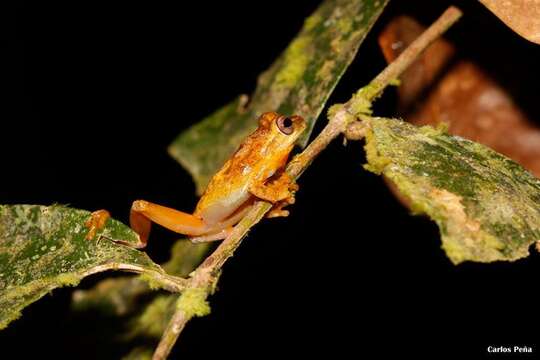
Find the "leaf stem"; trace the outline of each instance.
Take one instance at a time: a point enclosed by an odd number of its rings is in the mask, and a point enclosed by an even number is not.
[[[328,113],[329,121],[327,125],[302,153],[298,155],[288,164],[286,171],[293,178],[298,178],[317,156],[330,142],[347,129],[348,125],[369,111],[371,103],[392,82],[400,76],[403,72],[423,51],[458,19],[462,13],[458,8],[452,6],[445,11],[438,20],[434,23],[401,54],[397,59],[386,68],[365,87],[361,89],[345,104],[334,105]],[[222,266],[234,253],[251,227],[258,223],[271,208],[272,204],[262,201],[257,201],[240,223],[235,226],[232,232],[217,248],[192,274],[185,288],[200,289],[205,289],[204,299],[198,299],[206,302],[206,297],[214,291]],[[182,330],[194,314],[186,309],[178,306],[153,356],[153,360],[159,360],[166,359]]]

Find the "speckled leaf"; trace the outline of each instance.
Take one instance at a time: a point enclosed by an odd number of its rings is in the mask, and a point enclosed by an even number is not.
[[[16,205],[0,206],[0,328],[6,327],[8,323],[18,317],[22,309],[55,288],[68,285],[75,285],[85,276],[106,270],[115,269],[144,273],[153,278],[165,276],[164,271],[144,253],[114,242],[108,239],[120,240],[133,244],[140,243],[137,234],[121,223],[109,218],[103,228],[97,231],[93,239],[86,239],[89,229],[84,225],[90,216],[89,212],[60,206]]]
[[[123,316],[131,314],[138,309],[138,303],[139,299],[147,294],[151,290],[146,281],[138,277],[119,277],[103,280],[93,287],[89,289],[81,290],[76,290],[73,294],[73,299],[72,304],[75,310],[84,310],[90,308],[95,308],[100,309],[104,312],[118,316]],[[206,243],[194,244],[186,240],[180,240],[176,242],[171,251],[171,259],[161,266],[168,274],[186,278],[196,267],[202,260],[204,256],[214,244],[210,243]]]
[[[540,181],[515,162],[480,144],[447,134],[441,130],[436,130],[428,126],[419,128],[398,120],[379,118],[369,120],[370,130],[367,134],[366,148],[368,161],[366,168],[377,173],[382,173],[396,185],[400,192],[409,198],[415,211],[426,213],[438,224],[441,233],[443,249],[454,264],[466,261],[489,262],[499,260],[515,260],[528,255],[529,246],[540,239]]]
[[[361,43],[386,4],[389,0],[327,0],[306,20],[301,31],[284,52],[258,80],[258,85],[248,106],[244,106],[247,98],[243,96],[222,108],[181,134],[169,147],[169,153],[191,173],[195,181],[198,193],[202,193],[210,178],[234,151],[245,137],[257,127],[256,118],[265,111],[276,111],[286,114],[298,114],[304,117],[309,125],[304,135],[300,140],[302,147],[306,144],[310,133],[331,92],[354,57]]]

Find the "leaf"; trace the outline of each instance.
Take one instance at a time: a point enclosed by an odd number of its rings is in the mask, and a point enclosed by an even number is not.
[[[509,157],[526,168],[539,178],[540,174],[540,129],[529,120],[526,115],[514,102],[508,92],[475,64],[467,60],[460,60],[445,68],[454,52],[453,46],[443,39],[439,39],[426,50],[419,59],[412,64],[401,77],[401,84],[398,90],[399,99],[408,121],[416,125],[437,125],[442,122],[448,125],[448,132],[483,144]],[[386,59],[390,63],[417,37],[423,32],[424,28],[411,18],[403,16],[390,21],[378,39]],[[419,98],[425,89],[431,89],[426,99]]]
[[[98,230],[92,239],[86,239],[89,230],[85,225],[91,214],[86,211],[68,208],[63,206],[15,205],[2,205],[0,209],[0,328],[6,327],[10,322],[18,317],[22,309],[57,287],[77,285],[82,278],[95,273],[115,269],[143,273],[158,283],[169,276],[144,253],[114,242],[108,239],[120,240],[134,245],[139,243],[138,235],[128,227],[113,219],[108,219],[103,228]]]
[[[246,96],[239,98],[215,112],[177,137],[169,148],[170,155],[182,164],[192,175],[197,187],[197,193],[201,194],[211,177],[234,151],[245,137],[257,127],[256,120],[261,113],[268,111],[275,111],[286,114],[298,114],[304,117],[308,124],[308,128],[299,142],[301,146],[306,146],[310,133],[328,98],[344,72],[354,57],[361,43],[386,4],[389,0],[327,0],[306,20],[301,31],[269,69],[259,77],[257,87],[248,105]]]
[[[396,185],[400,192],[409,199],[415,211],[426,213],[438,224],[441,235],[443,247],[451,261],[456,264],[465,261],[489,262],[499,260],[514,260],[527,256],[529,246],[540,239],[540,181],[515,162],[480,144],[458,137],[452,136],[428,126],[420,128],[398,120],[379,118],[373,118],[367,122],[370,128],[367,134],[366,150],[368,161],[367,169],[382,174]]]
[[[146,281],[138,277],[121,277],[123,278],[105,279],[89,290],[78,290],[74,292],[72,305],[76,310],[81,311],[90,308],[95,308],[115,316],[122,317],[129,314],[127,332],[123,338],[124,341],[133,340],[130,344],[139,344],[138,338],[143,338],[148,342],[152,340],[159,340],[176,308],[177,294],[160,294],[151,299],[142,310],[137,306],[141,303],[138,301],[151,291]],[[214,244],[208,243],[194,244],[186,240],[178,240],[173,247],[170,260],[162,265],[163,269],[169,274],[183,277],[187,277],[199,264],[205,255]],[[136,346],[125,358],[138,358],[139,350]]]
[[[140,338],[144,338],[147,343],[159,340],[176,308],[177,294],[160,294],[151,299],[141,310],[138,301],[151,291],[147,283],[138,277],[121,277],[123,278],[105,279],[89,290],[78,290],[73,293],[72,305],[76,310],[81,311],[90,308],[96,308],[111,315],[122,317],[126,315],[130,315],[127,321],[127,331],[122,341],[132,340],[130,344],[135,346],[124,358],[139,358],[139,351],[153,351],[146,348],[142,349],[138,347]],[[171,259],[162,266],[168,274],[186,277],[197,267],[213,244],[209,243],[194,244],[186,240],[178,240],[172,248]]]
[[[145,307],[141,314],[130,320],[130,330],[126,337],[132,339],[139,336],[148,339],[159,339],[162,335],[175,312],[178,298],[178,294],[167,294],[157,296],[148,304]]]
[[[77,290],[73,293],[72,304],[75,310],[81,311],[91,308],[96,308],[113,315],[118,316],[122,316],[134,313],[137,309],[139,299],[149,293],[151,289],[147,282],[139,277],[119,277],[117,278],[107,279],[103,280],[90,289],[81,290]],[[186,240],[179,240],[173,246],[170,260],[162,265],[163,270],[168,274],[182,277],[186,277],[197,267],[213,244],[209,243],[194,244]]]
[[[540,0],[534,0],[524,1],[522,0],[479,0],[484,5],[491,11],[501,20],[514,31],[529,41],[540,44]]]
[[[400,83],[397,89],[399,100],[399,109],[401,113],[409,110],[432,83],[437,80],[440,74],[456,52],[453,46],[442,38],[439,38],[430,45],[402,74],[399,79]],[[412,18],[408,16],[399,16],[392,19],[384,28],[378,38],[378,42],[385,59],[388,64],[392,63],[411,43],[427,29]],[[407,121],[412,121],[408,116]]]
[[[126,355],[122,357],[122,360],[151,360],[152,358],[153,353],[154,349],[149,347],[143,346],[139,346],[135,348],[132,351]]]

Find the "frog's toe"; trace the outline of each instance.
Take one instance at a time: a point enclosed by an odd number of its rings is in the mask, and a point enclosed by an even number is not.
[[[289,191],[294,192],[295,192],[299,190],[299,187],[297,183],[295,182],[291,182],[288,187]]]
[[[267,215],[268,218],[281,217],[286,217],[289,215],[289,211],[288,210],[278,209],[272,209],[274,210],[270,210]]]

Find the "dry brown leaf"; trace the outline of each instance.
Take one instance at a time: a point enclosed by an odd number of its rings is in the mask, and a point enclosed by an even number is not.
[[[442,122],[448,124],[450,133],[481,143],[511,158],[532,172],[536,177],[540,177],[540,129],[531,123],[513,101],[507,92],[477,66],[471,62],[462,60],[445,70],[445,66],[454,53],[453,46],[441,38],[431,46],[405,73],[401,79],[401,85],[398,91],[401,105],[408,109],[429,86],[431,90],[426,99],[405,116],[408,121],[417,125],[436,125]],[[390,62],[425,29],[410,17],[398,17],[388,25],[380,36],[379,42],[386,60]],[[439,79],[436,83],[432,83],[434,79]]]
[[[479,0],[485,6],[514,31],[529,41],[540,44],[540,0]]]
[[[449,124],[449,132],[483,144],[509,157],[522,165],[533,173],[536,177],[540,177],[540,130],[529,122],[525,116],[510,98],[507,93],[475,65],[469,62],[462,61],[457,64],[452,69],[440,82],[432,92],[423,106],[409,117],[414,124],[423,125],[443,122]]]
[[[398,89],[400,110],[408,109],[419,96],[426,86],[432,83],[440,71],[455,53],[454,47],[448,42],[439,40],[435,42],[424,51],[424,55],[419,58],[401,77],[401,83]],[[387,26],[379,38],[379,44],[386,60],[389,62],[393,61],[399,54],[423,32],[425,28],[413,19],[407,16],[400,16],[393,19]]]

